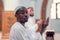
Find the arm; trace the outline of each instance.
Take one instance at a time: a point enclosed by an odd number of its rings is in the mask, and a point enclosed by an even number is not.
[[[49,18],[48,16],[47,20],[42,22],[42,26],[40,34],[41,33],[42,34],[45,30],[49,23]]]
[[[41,19],[37,21],[38,27],[37,33],[38,32],[40,32],[42,34],[45,30],[48,25],[49,21],[49,19],[48,17],[46,21],[44,21]]]

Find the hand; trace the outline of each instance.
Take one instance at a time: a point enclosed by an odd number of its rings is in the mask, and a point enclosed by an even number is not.
[[[49,16],[46,21],[43,21],[42,26],[44,28],[46,28],[48,26],[49,22]]]
[[[44,20],[40,19],[36,21],[37,25],[40,26],[42,25],[43,21]]]
[[[46,21],[44,21],[41,19],[40,19],[35,22],[39,25],[38,26],[37,32],[40,32],[42,34],[45,30],[49,23],[49,16]]]
[[[38,28],[36,32],[40,32],[42,28],[43,19],[42,21],[42,19],[38,19],[37,21],[36,19],[36,22],[38,26]]]
[[[42,26],[40,33],[42,34],[45,30],[49,23],[49,16],[46,21],[43,21]]]

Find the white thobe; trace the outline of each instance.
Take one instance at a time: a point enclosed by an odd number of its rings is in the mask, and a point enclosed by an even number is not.
[[[29,21],[25,23],[25,27],[31,31],[33,32],[37,32],[36,31],[38,28],[38,26],[35,22],[35,18],[33,17],[29,17],[28,20]]]
[[[41,38],[41,34],[40,37],[39,39],[34,37],[33,38],[33,34],[31,32],[18,22],[16,22],[12,27],[10,33],[10,40],[40,40]],[[37,37],[37,36],[36,35],[36,37]]]
[[[39,40],[43,40],[42,36],[41,36],[40,32],[36,32],[38,28],[38,26],[35,22],[35,20],[34,15],[32,18],[31,15],[28,19],[28,22],[25,23],[26,30],[27,29],[31,32],[33,37],[35,40],[38,39]],[[35,39],[35,38],[36,38],[36,39]]]
[[[32,39],[28,36],[30,35],[28,31],[27,33],[27,30],[23,27],[25,26],[23,26],[18,22],[16,22],[12,27],[10,33],[10,40],[30,40]]]

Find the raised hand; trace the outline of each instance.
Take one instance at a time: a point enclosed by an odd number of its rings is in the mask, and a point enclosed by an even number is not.
[[[43,21],[42,19],[37,20],[37,22],[35,22],[39,25],[38,26],[37,32],[40,32],[42,34],[45,30],[49,23],[49,18],[48,16],[47,20]]]
[[[43,21],[42,25],[41,28],[42,26],[40,33],[42,34],[45,30],[49,23],[49,16],[46,21]]]
[[[38,19],[36,23],[37,23],[38,27],[37,32],[40,32],[42,28],[43,19],[42,21],[42,19]]]
[[[44,28],[46,28],[48,26],[49,22],[49,18],[48,16],[47,20],[43,21],[42,26]]]

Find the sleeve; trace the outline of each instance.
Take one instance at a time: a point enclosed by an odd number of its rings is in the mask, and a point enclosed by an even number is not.
[[[42,35],[39,33],[33,33],[32,36],[33,40],[43,40]]]
[[[32,25],[31,25],[29,29],[34,32],[36,32],[37,28],[38,30],[38,25],[36,24]]]
[[[43,40],[43,36],[39,33],[38,34],[38,40]]]
[[[22,36],[19,32],[19,30],[18,32],[15,28],[15,30],[11,30],[10,33],[10,40],[24,40]]]

